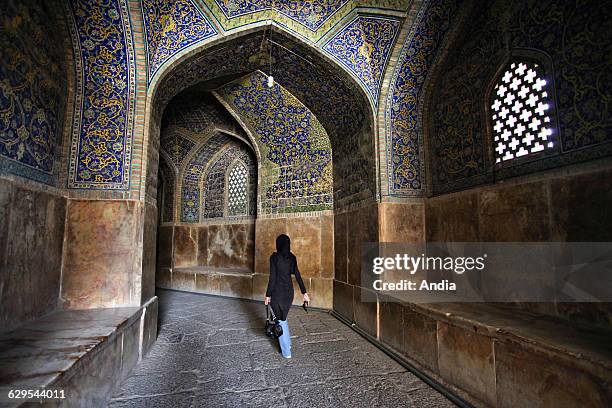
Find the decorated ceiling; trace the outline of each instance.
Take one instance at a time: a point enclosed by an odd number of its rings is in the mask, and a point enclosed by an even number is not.
[[[59,34],[55,25],[59,23],[53,18],[53,14],[43,3],[31,0],[27,1],[12,0],[0,2],[0,23],[2,30],[0,37],[0,53],[2,60],[0,64],[0,172],[16,174],[49,184],[56,184],[59,147],[62,141],[64,111],[67,98],[67,75],[63,57],[63,40]]]
[[[140,9],[144,26],[147,83],[160,78],[153,101],[160,114],[172,97],[196,83],[229,75],[242,75],[259,70],[271,71],[282,86],[303,103],[317,118],[334,143],[361,146],[360,138],[365,129],[372,129],[373,112],[377,105],[383,76],[402,23],[407,4],[403,1],[388,1],[378,5],[379,14],[373,15],[375,2],[322,0],[293,2],[259,1],[228,2],[189,0],[142,0]],[[91,0],[71,0],[72,19],[70,25],[77,69],[76,100],[68,182],[69,188],[124,190],[129,189],[134,131],[137,70],[135,60],[137,34],[133,30],[133,20],[126,0],[110,0],[102,3]],[[248,22],[269,20],[271,15],[280,27],[272,33],[264,28],[257,32],[225,42],[182,61],[166,75],[162,75],[164,68],[183,54]],[[356,156],[354,167],[339,166],[341,173],[361,175],[361,179],[372,179],[371,169],[375,168],[374,159]],[[172,149],[176,155],[189,148],[189,143],[174,138]],[[306,46],[288,37],[292,35],[320,43]],[[359,152],[370,156],[374,147],[360,148]],[[261,43],[266,33],[272,40]]]
[[[312,112],[292,94],[278,84],[268,87],[266,76],[259,71],[224,86],[217,92],[243,120],[251,131],[259,144],[261,153],[260,174],[260,210],[264,213],[291,212],[302,212],[328,209],[332,209],[332,152],[329,138],[323,127]]]
[[[227,32],[249,24],[271,20],[300,36],[316,42],[333,30],[357,9],[364,10],[364,9],[405,12],[410,4],[410,0],[206,0],[202,2],[205,8],[209,10],[213,16]]]

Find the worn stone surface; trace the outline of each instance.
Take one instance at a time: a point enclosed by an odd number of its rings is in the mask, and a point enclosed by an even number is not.
[[[501,408],[509,407],[529,407],[534,406],[534,401],[538,401],[540,406],[549,407],[603,407],[609,404],[612,393],[612,383],[604,382],[581,369],[551,358],[542,353],[531,351],[515,343],[509,344],[497,342],[495,346],[495,352],[497,399],[497,406]]]
[[[459,193],[455,194],[450,197],[436,197],[426,200],[425,212],[426,214],[426,236],[428,242],[475,242],[479,240],[479,236],[477,216],[478,212],[478,194],[471,192],[469,193]]]
[[[174,226],[174,267],[184,267],[195,266],[197,263],[197,230],[198,229],[184,226]]]
[[[496,399],[494,354],[493,349],[493,339],[471,331],[444,323],[438,321],[438,362],[440,375],[448,381],[468,391],[477,398],[491,405],[495,405]]]
[[[142,227],[139,221],[142,217],[142,203],[122,200],[69,200],[66,221],[66,247],[64,253],[64,264],[62,276],[62,298],[64,307],[75,308],[115,307],[136,305],[140,303],[140,287],[135,287],[141,278],[140,273],[135,274],[137,249],[142,241]]]
[[[142,354],[144,355],[148,354],[149,351],[153,345],[157,337],[157,326],[158,318],[159,302],[157,297],[155,297],[146,304],[146,308],[144,311],[143,338],[142,339]]]
[[[128,372],[133,366],[138,358],[138,349],[140,322],[140,312],[138,307],[56,311],[12,331],[0,333],[0,386],[10,388],[66,387],[67,406],[104,406],[113,387],[120,380],[123,360],[124,372]]]
[[[298,266],[303,277],[316,277],[320,276],[321,253],[321,232],[320,221],[318,217],[308,217],[304,218],[293,218],[287,221],[287,234],[291,239],[291,250],[296,256],[298,260]]]
[[[172,273],[172,288],[175,289],[187,291],[195,291],[196,287],[196,274],[192,271],[188,269],[183,270],[179,270],[175,269]]]
[[[379,295],[380,299],[380,314],[379,318],[380,336],[380,341],[400,352],[403,352],[404,348],[404,308],[402,304],[385,295]]]
[[[168,289],[172,288],[172,284],[171,280],[172,274],[170,270],[170,268],[157,268],[156,273],[156,280],[155,284],[157,287],[168,288]]]
[[[250,299],[252,296],[252,275],[239,275],[225,274],[220,277],[220,295],[235,297],[246,299]]]
[[[0,327],[8,329],[41,316],[54,310],[57,304],[60,285],[62,249],[64,234],[64,225],[66,209],[66,198],[19,187],[5,180],[0,180]]]
[[[405,354],[416,361],[434,372],[438,372],[438,353],[437,330],[437,321],[413,310],[409,307],[405,306],[403,311],[404,321],[404,343],[403,347]]]
[[[252,271],[253,267],[253,253],[254,231],[251,224],[228,224],[224,225],[208,225],[207,260],[205,264],[202,256],[198,256],[198,265],[205,265],[216,268],[238,268]],[[200,233],[200,239],[204,238]],[[198,243],[201,247],[202,244]]]
[[[357,325],[373,337],[377,337],[377,293],[371,290],[355,286],[353,287],[354,309],[354,320]]]
[[[425,223],[424,204],[419,204],[381,203],[379,206],[381,225],[381,242],[423,242],[425,238]]]
[[[158,211],[156,207],[147,203],[145,206],[145,212],[143,234],[142,268],[141,291],[141,303],[145,302],[155,295],[156,255],[156,243],[157,217]]]
[[[278,235],[287,233],[286,226],[287,219],[257,219],[255,227],[255,272],[261,274],[269,274],[269,257],[275,250],[275,240]]]
[[[347,255],[348,251],[347,244],[347,216],[345,212],[334,216],[334,269],[335,273],[334,278],[339,281],[343,282],[347,282]]]
[[[320,274],[322,278],[334,278],[334,216],[320,216],[321,228],[321,255]]]
[[[109,407],[267,407],[271,406],[294,407],[453,407],[451,403],[372,345],[327,313],[311,311],[307,314],[301,308],[294,308],[288,313],[293,345],[292,360],[283,359],[279,352],[277,342],[264,336],[262,327],[266,312],[260,303],[177,292],[160,291],[160,331],[158,340],[147,357],[140,362],[115,393]]]
[[[209,255],[208,248],[208,233],[209,231],[208,226],[197,226],[197,243],[198,247],[197,264],[200,265],[208,265],[208,259]]]
[[[578,242],[612,242],[612,213],[609,207],[612,202],[612,190],[610,186],[610,180],[612,176],[612,171],[604,171],[567,178],[552,179],[550,190],[551,197],[552,227],[553,241]]]
[[[311,278],[310,281],[310,285],[307,289],[309,292],[311,299],[311,306],[321,308],[332,309],[333,305],[333,279]]]
[[[172,267],[172,259],[173,237],[173,226],[159,226],[157,232],[158,236],[157,237],[158,241],[157,246],[157,267],[168,267],[168,268]]]
[[[528,242],[545,241],[549,239],[550,233],[549,202],[547,198],[546,185],[543,181],[531,183],[505,186],[481,190],[479,197],[479,229],[482,242]]]
[[[196,283],[196,291],[201,293],[214,294],[220,294],[221,286],[221,276],[218,274],[204,273],[200,273],[195,275]]]
[[[353,287],[343,282],[334,279],[333,286],[333,310],[340,314],[344,317],[350,321],[352,321],[354,312],[353,305]]]

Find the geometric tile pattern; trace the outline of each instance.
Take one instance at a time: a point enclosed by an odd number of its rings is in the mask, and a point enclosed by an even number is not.
[[[223,150],[208,166],[207,173],[203,175],[204,181],[202,199],[202,219],[218,218],[236,215],[256,215],[256,194],[257,184],[256,161],[252,151],[243,143],[231,139],[223,148]],[[236,214],[230,210],[228,203],[230,194],[227,186],[232,184],[228,181],[229,169],[233,169],[236,164],[244,165],[246,181],[244,196],[246,208],[241,214]]]
[[[530,3],[495,1],[487,2],[473,14],[458,37],[457,43],[449,45],[452,50],[438,71],[440,75],[435,79],[436,89],[431,106],[430,134],[431,170],[433,193],[440,194],[472,187],[504,178],[528,174],[612,155],[612,106],[609,102],[612,97],[608,79],[612,62],[612,44],[604,28],[612,18],[612,10],[606,2],[558,2],[547,0]],[[553,130],[553,149],[515,165],[497,166],[489,161],[487,117],[484,110],[494,102],[485,98],[493,80],[491,73],[499,63],[501,70],[507,68],[502,59],[510,50],[510,57],[536,62],[544,71],[550,110],[545,112],[550,119],[549,129]],[[588,53],[584,52],[584,44],[590,44]]]
[[[142,0],[141,4],[147,42],[149,81],[164,62],[180,51],[198,42],[211,37],[218,33],[202,12],[191,0]]]
[[[66,95],[66,70],[63,62],[64,52],[62,39],[56,37],[57,29],[42,4],[34,0],[22,1],[11,0],[0,2],[0,19],[2,26],[0,33],[0,135],[0,166],[6,171],[50,184],[54,181],[54,165],[57,159],[58,145],[62,141],[63,119]]]
[[[189,139],[181,135],[180,130],[175,128],[167,131],[167,129],[162,132],[162,137],[160,142],[162,150],[170,156],[174,165],[179,169],[183,161],[183,160],[189,153],[196,143]]]
[[[224,86],[219,91],[222,96],[238,113],[253,132],[260,146],[261,154],[268,160],[261,160],[261,179],[260,210],[266,213],[305,211],[332,208],[332,170],[330,141],[325,131],[314,115],[293,95],[276,83],[271,88],[266,85],[266,76],[259,71]]]
[[[371,196],[376,192],[376,164],[373,144],[365,141],[365,133],[371,134],[370,113],[372,109],[365,92],[360,92],[361,85],[344,70],[317,56],[310,48],[275,33],[273,40],[283,46],[272,46],[273,66],[273,73],[283,73],[276,76],[281,85],[303,103],[316,117],[334,143],[334,167],[339,180],[343,183],[337,195],[341,199],[348,198],[362,199],[364,195]],[[155,102],[159,109],[167,104],[171,98],[190,86],[204,80],[242,74],[260,69],[264,71],[268,71],[269,48],[261,52],[262,33],[230,40],[223,47],[213,48],[204,54],[195,56],[179,66],[160,81]]]
[[[162,222],[174,222],[174,202],[176,178],[176,171],[174,167],[168,164],[163,155],[160,155],[159,166],[159,176],[162,180],[163,184],[162,193],[162,205],[161,212]]]
[[[458,8],[459,0],[432,0],[423,2],[414,26],[404,45],[392,79],[387,105],[386,119],[387,125],[388,165],[390,173],[389,188],[391,194],[414,195],[423,195],[422,131],[419,127],[420,121],[419,115],[423,85],[434,61],[441,43]]]
[[[230,1],[226,0],[214,0],[227,18],[233,18],[247,14],[255,13],[267,10],[274,10],[307,27],[312,31],[315,31],[337,11],[345,5],[350,0],[242,0]]]
[[[377,106],[380,87],[389,56],[401,23],[399,20],[369,16],[358,16],[343,28],[322,47],[349,70],[357,76],[368,92],[375,106]]]
[[[247,215],[248,201],[248,173],[246,168],[242,163],[238,162],[234,163],[227,175],[227,181],[226,185],[227,191],[227,214],[230,216],[234,216]]]
[[[181,222],[195,223],[199,222],[200,216],[200,209],[201,193],[200,188],[202,175],[211,159],[228,141],[229,136],[218,133],[209,138],[199,149],[191,159],[182,175],[181,210]]]
[[[231,115],[210,93],[198,92],[189,92],[185,91],[173,98],[164,111],[162,119],[162,138],[166,128],[173,126],[179,127],[187,130],[192,134],[203,132],[212,125],[220,125],[230,128],[239,128],[239,126]]]
[[[547,90],[547,84],[542,70],[539,65],[528,61],[513,61],[506,69],[500,77],[491,94],[491,115],[495,154],[497,163],[533,154],[553,147],[551,124],[551,119],[547,112],[552,105]]]
[[[102,189],[117,189],[126,190],[129,186],[129,181],[134,113],[134,76],[136,72],[133,43],[126,0],[107,0],[103,2],[95,0],[70,0],[74,23],[72,34],[76,57],[77,75],[76,102],[68,184],[69,188]]]

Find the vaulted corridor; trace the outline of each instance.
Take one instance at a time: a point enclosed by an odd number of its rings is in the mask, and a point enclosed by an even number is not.
[[[261,303],[211,296],[160,290],[158,294],[160,301],[160,323],[158,340],[149,353],[134,369],[131,375],[120,387],[109,405],[113,408],[138,407],[339,407],[453,407],[452,403],[327,312],[309,310],[308,314],[299,307],[291,310],[294,351],[292,360],[286,360],[277,352],[278,343],[266,337],[262,329],[266,311]]]

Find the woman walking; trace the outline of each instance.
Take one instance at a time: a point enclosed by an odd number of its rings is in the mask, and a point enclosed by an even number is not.
[[[287,315],[293,301],[294,296],[294,292],[291,275],[294,275],[302,293],[304,302],[309,302],[310,299],[299,271],[296,257],[290,250],[290,239],[286,234],[280,234],[276,240],[276,251],[270,256],[270,275],[265,300],[266,305],[270,304],[274,313],[280,324],[283,330],[283,334],[279,337],[279,341],[283,357],[287,358],[291,358],[291,342],[289,328],[287,321]]]

